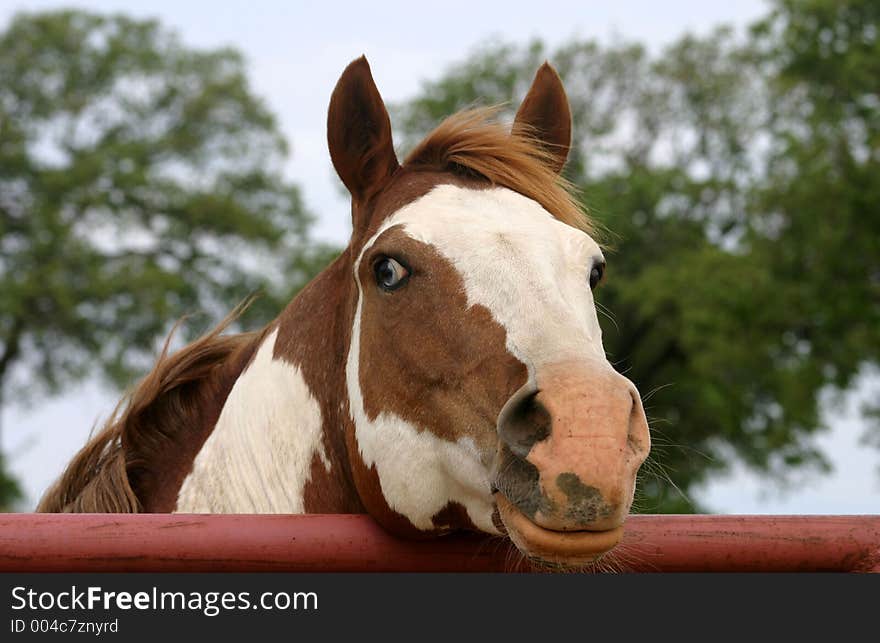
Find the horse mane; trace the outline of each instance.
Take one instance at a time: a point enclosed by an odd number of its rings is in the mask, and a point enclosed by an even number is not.
[[[497,120],[498,106],[467,109],[445,119],[407,156],[404,165],[408,167],[447,171],[467,176],[477,176],[490,182],[513,190],[537,202],[559,220],[594,236],[598,228],[578,201],[573,184],[553,170],[553,153],[537,138],[535,130],[521,124],[515,124],[511,131]]]
[[[244,365],[252,352],[256,341],[266,331],[225,335],[221,334],[243,313],[248,304],[244,303],[236,308],[211,331],[169,356],[170,342],[181,321],[172,329],[154,367],[119,403],[107,421],[77,454],[57,481],[46,491],[37,508],[36,512],[137,513],[145,510],[139,488],[154,472],[155,466],[181,438],[181,431],[194,431],[203,417],[205,403],[229,390],[229,369]]]

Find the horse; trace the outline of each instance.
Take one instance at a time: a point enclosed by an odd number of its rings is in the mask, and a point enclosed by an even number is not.
[[[368,513],[390,533],[406,538],[427,538],[467,529],[510,539],[526,558],[549,566],[580,567],[596,561],[619,543],[633,499],[637,473],[650,449],[649,429],[638,390],[605,357],[593,292],[604,277],[606,263],[594,226],[561,174],[571,146],[571,111],[560,76],[547,62],[540,67],[509,128],[488,107],[465,110],[447,118],[400,163],[394,149],[390,119],[365,56],[347,65],[329,102],[327,137],[331,162],[351,196],[352,233],[348,247],[260,331],[226,333],[239,308],[208,333],[173,354],[166,344],[155,366],[78,453],[36,508],[43,512],[316,513]]]

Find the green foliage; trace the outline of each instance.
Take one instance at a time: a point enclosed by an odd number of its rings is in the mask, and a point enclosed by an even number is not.
[[[208,312],[208,324],[252,291],[265,290],[266,309],[277,309],[325,260],[326,249],[307,250],[309,218],[296,188],[281,177],[280,166],[287,149],[272,116],[249,89],[241,56],[232,50],[191,51],[156,23],[70,11],[17,16],[0,39],[0,229],[2,236],[0,335],[5,352],[19,346],[17,358],[29,367],[23,381],[40,381],[52,391],[96,365],[115,381],[125,382],[173,321],[183,313]]]
[[[598,293],[608,357],[641,388],[651,423],[655,446],[641,486],[640,510],[674,512],[702,510],[687,499],[687,491],[738,459],[782,481],[793,468],[827,469],[827,463],[811,439],[822,428],[818,392],[830,385],[845,389],[864,365],[880,363],[880,136],[880,43],[880,8],[874,1],[777,2],[769,16],[742,37],[723,27],[703,39],[687,35],[654,58],[636,44],[572,42],[550,53],[538,41],[523,47],[508,43],[492,43],[423,88],[420,96],[396,109],[406,145],[421,137],[429,124],[472,103],[506,104],[511,117],[541,60],[548,57],[563,77],[573,109],[575,142],[566,175],[579,187],[590,210],[608,231],[608,282]]]
[[[155,22],[72,11],[17,15],[0,35],[0,391],[10,400],[56,391],[92,371],[119,385],[150,364],[159,341],[182,314],[201,313],[187,328],[190,336],[219,321],[233,305],[255,291],[263,294],[248,314],[248,325],[267,321],[328,259],[333,250],[310,242],[307,232],[311,222],[296,187],[282,178],[281,169],[287,149],[273,116],[249,88],[243,58],[234,50],[199,51],[185,48],[176,35]]]
[[[817,376],[842,388],[848,385],[857,366],[876,365],[880,359],[880,160],[880,4],[867,0],[810,0],[806,2],[778,1],[769,17],[753,27],[756,55],[763,66],[775,71],[777,116],[772,123],[774,141],[762,187],[756,191],[760,207],[774,217],[772,229],[757,235],[755,243],[791,295],[790,304],[802,320],[791,336],[808,352]],[[866,444],[880,445],[880,393],[865,407],[866,418],[874,419],[864,437]]]

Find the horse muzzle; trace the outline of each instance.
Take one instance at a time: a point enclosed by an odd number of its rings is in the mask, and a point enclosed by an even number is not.
[[[493,479],[496,505],[502,522],[514,544],[530,558],[557,565],[576,566],[593,562],[617,545],[623,534],[623,524],[631,506],[637,472],[650,450],[649,430],[639,394],[631,382],[603,363],[585,361],[550,364],[538,370],[534,382],[527,383],[508,400],[498,417],[499,450],[496,456]]]

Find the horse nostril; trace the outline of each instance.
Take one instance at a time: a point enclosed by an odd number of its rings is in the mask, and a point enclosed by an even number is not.
[[[499,416],[498,427],[499,437],[517,457],[525,458],[534,444],[547,438],[551,431],[551,418],[547,410],[537,398],[538,391],[532,386],[530,390],[523,388],[509,400]]]

